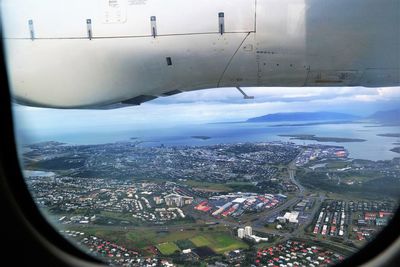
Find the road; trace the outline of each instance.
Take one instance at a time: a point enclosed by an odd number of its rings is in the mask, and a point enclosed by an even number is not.
[[[196,217],[198,222],[173,225],[126,226],[114,225],[89,225],[85,226],[80,224],[72,226],[82,229],[88,228],[103,229],[117,231],[125,230],[126,231],[133,230],[137,231],[143,230],[164,231],[176,232],[179,231],[191,231],[195,228],[206,227],[218,227],[225,226],[233,229],[248,225],[252,226],[254,231],[268,234],[272,234],[280,237],[280,242],[296,237],[301,238],[310,238],[309,236],[305,235],[304,230],[312,221],[319,210],[322,203],[326,198],[325,194],[321,193],[318,195],[310,196],[308,190],[303,187],[296,179],[296,160],[301,156],[301,152],[293,161],[289,163],[287,167],[288,173],[288,180],[298,188],[294,197],[290,198],[285,202],[273,209],[264,211],[259,213],[249,214],[240,218],[233,218],[229,217],[225,218],[215,218],[206,213],[202,214],[199,214],[193,211],[191,207],[184,208],[186,214]],[[308,217],[304,223],[300,224],[291,232],[286,232],[271,228],[264,227],[269,218],[280,215],[284,210],[289,209],[289,210],[304,198],[310,198],[314,199],[314,204],[311,210],[307,211]],[[331,245],[335,245],[341,247],[347,247],[345,245],[326,240],[325,242]],[[216,222],[216,225],[205,225],[205,222]]]
[[[305,188],[295,179],[296,169],[296,163],[295,163],[298,157],[301,156],[303,151],[301,152],[300,152],[294,160],[288,164],[288,168],[289,178],[291,182],[297,186],[299,190],[299,194],[303,196],[305,192]]]

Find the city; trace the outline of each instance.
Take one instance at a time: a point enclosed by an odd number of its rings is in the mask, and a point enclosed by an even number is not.
[[[91,254],[111,264],[126,266],[201,266],[234,266],[243,263],[258,266],[326,266],[341,260],[361,247],[389,222],[397,205],[395,196],[379,197],[379,188],[371,188],[370,183],[382,177],[393,177],[389,187],[399,188],[400,162],[397,158],[390,161],[365,161],[349,159],[345,147],[317,144],[303,145],[287,142],[241,143],[204,146],[144,146],[140,141],[130,141],[100,145],[68,145],[56,142],[47,142],[30,145],[24,157],[26,180],[36,202],[66,238],[77,243]],[[322,176],[323,182],[316,186]],[[329,184],[330,190],[323,190]]]

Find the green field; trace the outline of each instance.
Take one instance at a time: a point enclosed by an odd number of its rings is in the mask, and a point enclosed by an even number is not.
[[[105,211],[101,211],[100,214],[101,218],[102,217],[108,218],[120,221],[128,221],[132,223],[138,221],[138,219],[132,217],[132,214],[127,213],[115,212]]]
[[[209,191],[222,192],[229,192],[233,189],[225,184],[213,183],[202,182],[193,180],[188,180],[184,182],[185,184],[190,186],[194,188],[201,189]]]
[[[330,169],[339,169],[344,168],[350,165],[349,164],[347,161],[330,160],[327,163],[326,167]]]
[[[197,236],[189,240],[193,243],[198,247],[207,246],[209,246],[211,244],[209,240],[203,236]]]
[[[212,233],[208,234],[202,234],[191,239],[189,240],[193,243],[198,247],[205,246],[207,246],[214,250],[217,253],[224,253],[224,252],[233,250],[238,249],[244,249],[248,248],[248,245],[241,241],[236,239],[225,233],[217,233],[213,234]]]
[[[182,250],[187,249],[192,249],[196,247],[191,241],[187,239],[182,239],[184,240],[178,240],[175,242],[178,247]]]
[[[163,243],[159,244],[156,246],[159,251],[164,255],[170,255],[174,253],[176,251],[180,251],[179,247],[174,243],[172,242],[165,242],[167,243]]]
[[[195,227],[190,229],[160,232],[150,228],[140,227],[134,229],[124,230],[112,230],[105,227],[71,227],[70,230],[82,231],[88,234],[97,236],[106,240],[112,241],[131,249],[139,249],[144,251],[151,246],[155,246],[165,255],[171,254],[177,250],[204,246],[208,246],[217,253],[222,253],[233,250],[243,248],[248,248],[247,244],[233,237],[229,229],[221,226],[222,227],[214,227],[214,231],[209,231],[201,230],[203,227]]]
[[[199,230],[187,231],[179,231],[159,233],[150,229],[142,229],[140,230],[129,230],[126,235],[127,240],[132,243],[136,247],[143,249],[149,246],[158,244],[162,243],[175,242],[179,240],[187,240],[197,235]]]

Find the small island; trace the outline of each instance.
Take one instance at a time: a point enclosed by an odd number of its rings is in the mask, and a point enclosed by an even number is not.
[[[400,153],[400,147],[395,147],[391,149],[389,150],[396,153]]]
[[[377,136],[388,137],[395,137],[400,138],[400,133],[387,133],[385,134],[377,134]]]
[[[190,137],[196,139],[207,140],[211,138],[212,137],[206,136],[192,136]]]
[[[339,143],[350,142],[363,142],[367,141],[364,139],[352,138],[332,137],[319,137],[314,135],[304,134],[296,134],[290,135],[283,134],[277,136],[284,137],[290,137],[291,140],[307,140],[321,142],[335,142]]]

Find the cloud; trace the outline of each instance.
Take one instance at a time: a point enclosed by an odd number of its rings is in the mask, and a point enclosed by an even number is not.
[[[15,105],[14,112],[16,119],[17,129],[39,133],[40,131],[59,132],[113,131],[117,129],[136,129],[172,127],[181,124],[192,124],[227,121],[242,121],[248,118],[278,112],[315,111],[336,111],[352,113],[359,115],[368,115],[376,110],[397,107],[400,100],[400,87],[384,88],[342,87],[338,88],[243,88],[247,94],[255,96],[255,100],[245,100],[235,88],[220,88],[188,92],[147,102],[141,105],[111,110],[64,110],[37,108]]]
[[[389,98],[392,99],[396,98],[396,99],[400,98],[400,87],[387,87],[383,88],[379,88],[377,89],[379,96],[380,96],[387,99]]]
[[[248,101],[257,103],[268,102],[284,102],[313,101],[323,99],[332,99],[340,97],[352,97],[355,99],[362,100],[359,96],[370,96],[370,99],[374,99],[378,100],[390,92],[393,94],[400,94],[400,87],[386,88],[345,87],[293,87],[289,88],[285,87],[259,87],[255,88],[250,87],[248,88],[242,88],[247,95],[254,96],[254,100]],[[198,101],[209,102],[234,103],[243,103],[243,97],[239,91],[234,88],[218,88],[214,89],[187,92],[172,96],[159,98],[153,101],[154,104],[189,103],[198,102]]]

